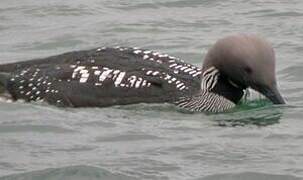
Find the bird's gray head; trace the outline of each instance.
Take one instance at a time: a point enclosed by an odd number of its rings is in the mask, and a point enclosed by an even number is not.
[[[249,87],[259,92],[267,97],[275,104],[284,104],[285,102],[278,90],[275,73],[275,56],[274,51],[270,44],[263,39],[255,35],[239,34],[226,37],[217,41],[208,52],[205,58],[202,70],[203,71],[202,78],[202,87],[226,97],[236,103],[240,100],[243,95],[243,90]],[[216,79],[214,83],[206,83],[210,79]],[[211,76],[216,77],[217,78],[211,78]],[[203,86],[203,81],[205,82]]]

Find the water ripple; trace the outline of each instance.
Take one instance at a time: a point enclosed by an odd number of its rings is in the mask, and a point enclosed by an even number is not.
[[[231,174],[218,174],[209,176],[204,178],[196,179],[197,180],[245,180],[243,179],[248,180],[297,180],[301,179],[301,178],[290,175],[286,175],[282,174],[283,175],[271,174],[262,173],[252,172],[243,172],[245,173]]]
[[[70,166],[68,167],[56,168],[52,168],[38,171],[34,171],[21,174],[10,175],[8,176],[0,177],[0,180],[39,180],[43,179],[54,180],[62,179],[67,180],[98,180],[102,179],[113,180],[133,180],[136,178],[123,175],[112,173],[106,170],[100,168],[88,166]]]

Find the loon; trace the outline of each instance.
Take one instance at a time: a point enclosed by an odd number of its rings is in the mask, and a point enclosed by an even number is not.
[[[23,99],[27,102],[42,101],[61,107],[101,107],[139,103],[170,103],[187,110],[192,111],[224,112],[236,106],[242,98],[245,89],[252,88],[265,96],[275,104],[284,104],[285,102],[278,90],[275,74],[275,56],[273,48],[266,40],[258,36],[250,34],[236,34],[219,39],[209,50],[205,57],[202,68],[197,67],[178,58],[146,49],[126,47],[104,47],[81,51],[70,52],[59,55],[41,59],[37,59],[21,62],[0,65],[0,85],[13,100]]]

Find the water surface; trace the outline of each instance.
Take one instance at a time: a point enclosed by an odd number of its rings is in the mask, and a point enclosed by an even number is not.
[[[46,1],[24,0],[0,0],[0,62],[5,63],[25,60],[53,55],[69,51],[115,45],[144,47],[178,56],[191,63],[200,66],[207,50],[217,39],[230,34],[240,32],[258,33],[267,38],[274,46],[277,58],[277,74],[281,91],[290,106],[273,106],[266,102],[258,101],[243,105],[232,112],[221,114],[192,114],[184,113],[169,105],[136,105],[101,108],[61,109],[46,105],[17,102],[12,103],[0,101],[0,179],[56,179],[60,177],[67,179],[153,179],[191,180],[264,179],[296,180],[303,178],[303,107],[302,59],[303,51],[303,1],[299,0],[286,1],[278,0],[261,1],[257,0],[246,1],[242,0],[149,0],[145,1],[97,0],[76,0],[70,1],[52,0]]]

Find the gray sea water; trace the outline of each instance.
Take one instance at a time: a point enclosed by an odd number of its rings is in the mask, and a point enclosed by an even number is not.
[[[292,180],[303,179],[303,39],[303,0],[228,0],[134,0],[130,1],[114,0],[72,0],[68,1],[56,0],[41,1],[33,0],[0,0],[0,63],[14,62],[53,55],[69,51],[116,45],[144,47],[173,55],[200,66],[209,46],[221,37],[240,32],[257,33],[267,38],[274,46],[277,57],[277,74],[281,91],[288,102],[287,106],[273,106],[265,101],[253,101],[239,107],[234,112],[219,114],[186,114],[169,105],[148,105],[144,104],[103,108],[62,109],[47,105],[0,101],[0,180],[62,179],[73,180],[121,179],[202,180]]]

